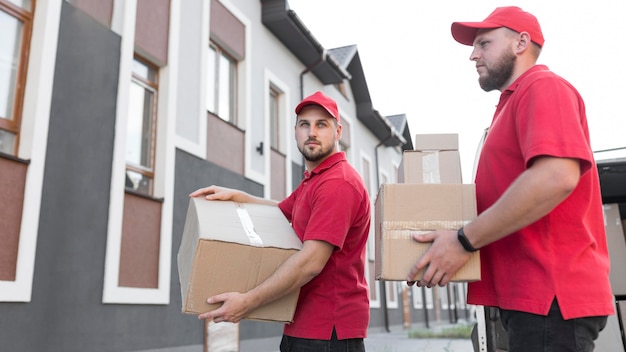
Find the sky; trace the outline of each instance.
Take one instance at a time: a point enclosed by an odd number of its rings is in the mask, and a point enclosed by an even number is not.
[[[481,21],[497,7],[515,5],[535,15],[539,21],[546,41],[538,61],[573,84],[582,95],[586,106],[592,147],[594,151],[626,147],[626,21],[622,18],[626,12],[626,2],[622,0],[525,0],[515,3],[487,0],[384,0],[288,0],[289,7],[294,10],[321,45],[327,49],[356,44],[364,71],[374,109],[383,115],[406,114],[412,137],[419,133],[458,133],[464,183],[470,182],[477,148],[484,129],[489,127],[500,91],[485,92],[479,87],[474,64],[470,59],[471,47],[456,43],[450,33],[451,23],[457,21]],[[596,153],[596,160],[626,156],[625,149],[616,152]]]

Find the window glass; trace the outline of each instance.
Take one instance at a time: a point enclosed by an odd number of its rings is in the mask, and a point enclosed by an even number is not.
[[[134,60],[132,70],[134,75],[146,81],[151,82],[156,82],[156,71],[150,67],[143,63],[137,60]]]
[[[269,104],[270,124],[270,147],[276,150],[280,151],[280,131],[281,123],[280,125],[279,102],[279,93],[275,90],[270,88]]]
[[[231,121],[230,106],[230,94],[227,94],[231,91],[230,72],[230,61],[224,56],[220,56],[219,61],[219,77],[218,88],[219,92],[218,97],[218,115],[227,121]]]
[[[7,154],[14,155],[15,155],[15,151],[16,135],[13,133],[0,129],[0,152]]]
[[[32,1],[30,0],[7,0],[10,2],[25,10],[30,11],[32,10]]]
[[[156,125],[157,77],[157,69],[135,58],[133,65],[133,74],[130,87],[127,120],[126,151],[125,157],[127,165],[125,187],[151,196],[154,173],[154,153],[156,133]]]
[[[14,106],[18,74],[19,58],[21,50],[21,42],[23,26],[22,22],[0,10],[0,33],[2,33],[0,43],[0,117],[11,121],[14,117]]]
[[[213,113],[217,113],[216,108],[217,104],[216,99],[216,76],[215,72],[216,64],[216,59],[217,55],[216,51],[212,46],[209,49],[207,60],[207,110]]]
[[[224,120],[234,124],[236,123],[236,62],[232,59],[218,47],[212,44],[209,48],[209,52],[207,58],[207,110],[218,116]]]
[[[126,183],[125,187],[147,195],[150,195],[152,192],[152,179],[149,177],[139,172],[134,171],[130,170],[127,170],[126,175]]]
[[[153,94],[144,87],[136,82],[132,82],[130,93],[127,133],[126,162],[149,169],[151,167],[150,162],[149,154],[152,124],[151,117],[153,98]]]

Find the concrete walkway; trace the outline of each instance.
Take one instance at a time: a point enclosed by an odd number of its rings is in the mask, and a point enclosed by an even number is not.
[[[365,341],[366,352],[460,352],[473,352],[472,343],[470,339],[458,339],[440,338],[432,339],[408,338],[408,331],[404,330],[401,328],[390,328],[391,332],[370,332]]]
[[[408,331],[399,326],[397,327],[390,327],[390,332],[378,330],[369,332],[368,337],[364,340],[365,344],[366,352],[473,352],[473,347],[470,339],[450,339],[446,338],[442,339],[421,339],[408,337]],[[240,352],[279,352],[280,337],[250,340],[243,340],[240,344]]]

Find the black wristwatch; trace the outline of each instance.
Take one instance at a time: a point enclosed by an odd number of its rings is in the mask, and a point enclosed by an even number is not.
[[[467,252],[475,252],[479,249],[473,247],[472,245],[464,233],[463,227],[462,227],[458,230],[457,235],[457,237],[459,241],[463,247]]]

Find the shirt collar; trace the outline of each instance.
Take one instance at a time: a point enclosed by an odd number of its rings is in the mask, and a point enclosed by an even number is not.
[[[312,171],[305,170],[304,175],[304,179],[309,178],[316,174],[321,173],[330,168],[334,165],[338,163],[346,160],[345,153],[343,152],[336,152],[328,157]]]
[[[547,66],[545,65],[535,65],[526,71],[521,75],[508,87],[507,87],[503,93],[508,92],[510,93],[514,91],[521,83],[526,77],[535,72],[543,71],[547,71],[549,70]]]

